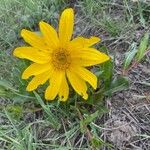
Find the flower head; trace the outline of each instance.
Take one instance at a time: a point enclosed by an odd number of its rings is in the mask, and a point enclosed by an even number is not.
[[[38,86],[43,84],[47,81],[49,81],[49,85],[45,92],[45,98],[48,100],[53,100],[58,94],[61,101],[67,101],[69,93],[69,88],[68,83],[69,81],[75,91],[85,99],[89,98],[88,97],[87,90],[87,81],[95,90],[97,86],[97,77],[91,72],[84,67],[86,67],[102,63],[110,59],[106,54],[102,53],[95,49],[90,46],[94,45],[101,40],[97,37],[84,38],[82,37],[76,37],[75,39],[71,39],[73,31],[74,21],[74,14],[73,9],[69,8],[63,11],[60,18],[58,33],[58,35],[56,31],[52,26],[42,21],[39,24],[41,35],[39,35],[34,32],[29,31],[25,29],[21,30],[21,35],[23,38],[30,46],[20,47],[16,48],[13,52],[14,56],[24,59],[27,59],[33,62],[23,73],[22,76],[23,79],[27,79],[32,76],[33,76],[32,80],[29,83],[27,87],[27,91],[31,91],[35,90]]]

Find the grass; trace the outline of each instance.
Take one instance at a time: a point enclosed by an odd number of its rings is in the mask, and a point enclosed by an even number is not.
[[[45,102],[43,96],[43,89],[39,88],[36,92],[30,93],[26,92],[25,89],[28,82],[21,79],[21,74],[24,69],[30,63],[26,61],[18,60],[11,55],[14,48],[24,43],[20,37],[20,30],[23,28],[29,29],[34,31],[38,31],[38,23],[41,19],[53,24],[56,28],[59,12],[65,8],[70,6],[74,7],[76,14],[76,26],[74,36],[79,35],[84,35],[88,36],[95,35],[102,38],[102,44],[97,45],[98,48],[103,46],[108,48],[110,54],[114,60],[114,76],[118,76],[123,68],[122,67],[124,57],[126,52],[130,50],[130,46],[134,43],[138,46],[145,32],[149,32],[150,26],[150,4],[148,0],[135,2],[127,0],[120,1],[112,0],[86,0],[82,1],[56,0],[37,0],[0,0],[0,72],[0,100],[1,104],[0,109],[0,149],[5,150],[38,150],[42,149],[47,150],[51,149],[60,150],[82,150],[109,149],[140,148],[148,150],[150,146],[148,142],[150,133],[147,128],[147,125],[150,120],[149,114],[147,112],[149,105],[146,98],[147,95],[141,95],[149,92],[148,90],[149,86],[148,75],[144,72],[139,74],[139,70],[135,69],[135,73],[134,71],[127,75],[130,79],[131,84],[127,92],[131,94],[127,105],[120,106],[116,99],[124,100],[123,103],[125,103],[127,98],[117,96],[123,93],[119,92],[106,97],[105,96],[105,101],[98,101],[100,99],[101,93],[96,93],[95,99],[98,100],[97,104],[92,106],[82,100],[76,95],[72,96],[66,104],[63,104],[56,101],[52,103]],[[131,136],[129,143],[122,141],[124,145],[118,146],[114,141],[109,139],[111,129],[114,128],[113,123],[108,127],[109,123],[115,114],[118,118],[117,109],[123,115],[123,110],[129,110],[128,114],[127,119],[134,123],[139,130],[136,135]],[[133,95],[135,90],[139,96],[144,97],[143,104],[141,101],[134,103]],[[149,65],[149,57],[147,54],[141,64],[143,68]],[[148,83],[138,87],[134,86],[134,81],[137,80],[141,83]],[[139,102],[142,103],[143,109],[137,110]],[[142,113],[147,115],[144,118]],[[108,67],[107,72],[110,71]]]

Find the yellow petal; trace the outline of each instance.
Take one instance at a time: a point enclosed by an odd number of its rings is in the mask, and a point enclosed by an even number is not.
[[[46,63],[50,61],[50,55],[38,49],[31,47],[19,47],[15,49],[13,53],[14,56],[24,59],[24,58],[40,64],[42,64]]]
[[[49,71],[45,72],[34,77],[29,83],[26,89],[27,91],[31,91],[35,90],[38,86],[43,84],[50,78],[51,74],[51,73],[52,72]]]
[[[79,77],[79,76],[72,72],[68,69],[67,72],[67,76],[74,90],[85,99],[89,98],[88,97],[87,90],[87,86],[84,80]]]
[[[47,23],[46,23],[42,21],[39,23],[40,29],[45,39],[45,41],[50,48],[55,49],[58,47],[59,41],[57,33],[53,27]]]
[[[34,64],[32,64],[26,69],[25,70],[22,75],[22,79],[28,79],[29,77],[34,75],[34,76],[42,73],[52,69],[51,64],[50,63],[42,64],[32,63]]]
[[[109,60],[110,58],[109,56],[104,53],[100,52],[97,50],[93,48],[84,48],[79,51],[78,49],[76,52],[72,52],[72,63],[75,64],[79,65],[80,66],[90,66],[102,63]]]
[[[65,9],[62,13],[60,18],[59,27],[59,36],[61,47],[62,47],[64,48],[71,39],[73,31],[74,21],[74,13],[72,8],[67,8],[69,9]]]
[[[25,29],[24,29],[21,31],[21,35],[26,42],[32,46],[36,48],[38,48],[42,50],[47,49],[49,48],[47,47],[43,38],[43,37],[40,36],[35,33]]]
[[[75,66],[71,68],[74,68],[70,71],[72,71],[79,75],[82,79],[86,81],[95,89],[97,88],[97,78],[93,73],[86,69],[82,67],[79,67]]]
[[[100,40],[100,38],[92,36],[93,37],[88,38],[80,37],[78,37],[74,39],[69,43],[71,48],[74,47],[83,47],[81,48],[85,47],[89,47],[99,42]]]
[[[62,81],[61,86],[59,92],[60,101],[66,101],[68,98],[69,93],[69,89],[67,81],[65,76],[64,75]]]
[[[63,77],[65,75],[63,71],[55,70],[52,75],[50,80],[50,84],[47,88],[45,92],[45,99],[48,100],[54,100],[58,93],[59,92]]]

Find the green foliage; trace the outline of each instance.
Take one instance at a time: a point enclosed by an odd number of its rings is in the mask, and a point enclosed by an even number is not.
[[[123,69],[127,69],[130,65],[135,56],[137,52],[137,47],[135,41],[134,44],[133,42],[129,48],[129,50],[130,51],[126,52],[123,66]]]
[[[100,80],[102,78],[104,81],[104,90],[107,90],[110,86],[111,80],[112,82],[113,70],[113,64],[112,60],[110,60],[106,62],[101,65],[100,69],[102,70],[102,75],[101,73]]]
[[[112,81],[110,87],[111,88],[103,93],[108,96],[112,96],[113,93],[121,91],[129,88],[129,82],[127,77],[120,76],[118,77],[113,80]]]
[[[138,62],[141,61],[142,57],[143,58],[146,51],[148,47],[149,37],[149,33],[145,33],[145,34],[141,41],[137,52],[136,59]]]
[[[145,33],[143,38],[142,38],[138,47],[137,48],[136,43],[133,43],[130,47],[129,49],[131,50],[128,52],[126,52],[123,66],[123,73],[126,74],[133,68],[137,66],[139,62],[143,59],[150,47],[149,45],[148,47],[149,43],[149,33]]]
[[[96,98],[100,100],[103,100],[104,99],[104,95],[107,96],[112,96],[113,93],[118,92],[123,90],[128,89],[129,85],[129,82],[127,77],[122,76],[118,76],[113,79],[113,75],[114,69],[113,60],[110,59],[110,60],[100,65],[100,71],[96,72],[96,73],[100,79],[100,82],[102,79],[103,83],[100,88],[97,96]],[[126,66],[125,64],[126,68],[130,63],[130,62],[132,59],[132,57],[129,58],[127,57],[125,62]],[[104,51],[108,54],[108,49],[106,47],[102,46],[100,49]]]

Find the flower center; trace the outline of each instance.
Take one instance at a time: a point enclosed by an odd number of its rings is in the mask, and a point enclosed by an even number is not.
[[[52,62],[55,68],[59,69],[64,70],[68,68],[71,62],[71,58],[70,55],[67,50],[59,49],[60,50],[56,50],[56,51],[52,53]]]

